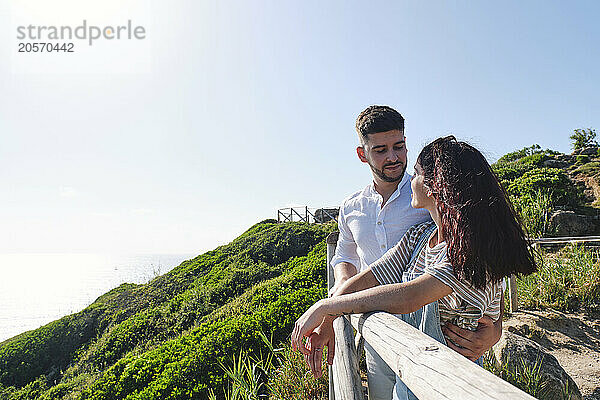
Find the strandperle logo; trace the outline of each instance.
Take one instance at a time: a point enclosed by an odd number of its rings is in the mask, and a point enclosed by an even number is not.
[[[82,24],[75,27],[69,26],[41,26],[37,25],[17,26],[17,40],[33,40],[37,41],[52,40],[71,40],[75,39],[86,40],[91,47],[96,40],[134,40],[132,39],[142,40],[146,38],[146,29],[142,26],[133,26],[132,21],[128,20],[126,25],[106,26],[88,25],[87,20],[84,19]]]

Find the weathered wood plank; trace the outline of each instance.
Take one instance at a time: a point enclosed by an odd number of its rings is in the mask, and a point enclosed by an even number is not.
[[[552,244],[571,243],[575,243],[596,242],[600,242],[600,236],[585,236],[581,237],[558,237],[554,238],[550,237],[549,238],[545,238],[527,239],[531,243]]]
[[[354,342],[354,331],[349,321],[344,318],[338,318],[334,321],[335,341],[335,355],[333,364],[329,369],[329,400],[363,400],[362,386],[359,371],[358,358]],[[327,246],[327,271],[328,291],[332,288],[335,282],[333,270],[329,264],[334,255],[339,233],[340,232],[334,232],[329,234],[326,240]]]
[[[359,373],[359,364],[354,342],[354,332],[351,324],[345,317],[341,317],[334,320],[335,342],[335,355],[332,367],[332,373],[334,384],[335,400],[363,400],[363,394],[361,380]]]
[[[328,294],[335,283],[334,273],[333,269],[330,264],[331,261],[335,253],[339,232],[333,232],[328,235],[326,239],[327,251],[327,264],[326,268],[327,272],[327,282]],[[332,368],[328,366],[329,397],[329,400],[335,400],[335,384],[333,376]]]
[[[504,400],[535,399],[494,375],[406,323],[391,314],[377,312],[359,315],[352,315],[352,325],[363,335],[365,339],[400,377],[419,399],[448,399],[475,400],[490,399]]]

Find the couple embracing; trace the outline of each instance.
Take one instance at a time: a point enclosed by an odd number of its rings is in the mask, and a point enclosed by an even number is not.
[[[340,209],[338,224],[340,233],[335,256],[331,261],[335,274],[335,285],[329,298],[318,301],[297,320],[292,337],[292,346],[304,353],[313,373],[321,375],[321,356],[324,346],[328,346],[328,363],[333,361],[334,337],[332,323],[336,316],[380,310],[392,313],[475,362],[480,362],[482,354],[500,339],[502,327],[503,294],[502,279],[512,274],[529,274],[536,270],[535,262],[515,213],[504,191],[483,155],[473,147],[450,136],[438,139],[425,146],[417,158],[412,177],[406,173],[407,155],[403,116],[388,106],[370,106],[358,116],[356,126],[360,142],[357,152],[359,159],[370,166],[374,182],[345,200]],[[409,399],[416,398],[371,347],[365,342],[369,395],[370,400]]]

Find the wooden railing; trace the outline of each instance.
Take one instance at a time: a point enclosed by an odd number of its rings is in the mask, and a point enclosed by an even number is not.
[[[396,373],[419,399],[456,399],[475,400],[496,399],[500,400],[513,399],[535,399],[499,378],[391,314],[377,312],[358,315],[352,315],[350,319],[343,317],[337,318],[334,323],[336,342],[334,362],[329,371],[329,400],[363,400],[363,391],[358,369],[358,354],[356,348],[353,328],[370,344],[381,357]],[[331,233],[327,238],[328,284],[330,289],[334,283],[333,271],[329,263],[334,254],[337,241],[337,233]]]
[[[582,237],[553,237],[532,239],[528,239],[529,243],[535,246],[538,245],[559,245],[575,243],[580,243],[589,244],[596,243],[600,244],[600,236],[586,236]]]

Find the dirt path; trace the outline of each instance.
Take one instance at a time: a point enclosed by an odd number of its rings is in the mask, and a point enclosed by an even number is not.
[[[546,348],[550,353],[556,357],[561,365],[577,384],[585,400],[600,400],[600,319],[581,314],[566,314],[556,311],[521,311],[511,315],[509,319],[503,323],[505,329],[529,338]]]

